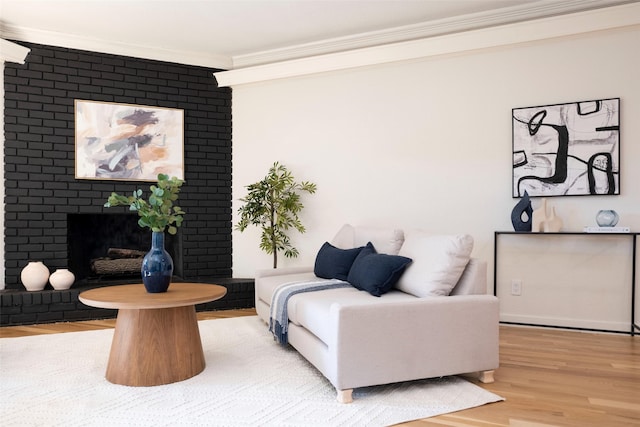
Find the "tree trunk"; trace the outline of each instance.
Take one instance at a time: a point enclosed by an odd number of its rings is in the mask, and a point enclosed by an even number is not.
[[[271,243],[273,254],[273,268],[276,269],[277,267],[277,248],[275,232],[275,220],[276,222],[275,203],[273,194],[273,190],[270,194],[270,213],[271,239]]]

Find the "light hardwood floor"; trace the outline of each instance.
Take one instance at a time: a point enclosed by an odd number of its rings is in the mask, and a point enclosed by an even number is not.
[[[505,401],[432,418],[402,424],[411,427],[436,426],[476,426],[480,427],[499,426],[531,427],[552,426],[603,427],[640,426],[640,338],[623,335],[588,333],[540,328],[523,328],[511,326],[500,326],[500,367],[495,373],[496,383],[478,385],[503,397]],[[0,328],[0,338],[110,328],[114,327],[115,319],[105,320]],[[210,319],[254,315],[253,309],[197,313],[199,319]]]

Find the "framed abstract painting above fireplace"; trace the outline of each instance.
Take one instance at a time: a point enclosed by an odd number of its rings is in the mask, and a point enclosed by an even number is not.
[[[513,153],[512,198],[522,197],[526,189],[529,196],[612,195],[620,195],[620,98],[612,98],[524,108],[513,108],[512,113]]]
[[[80,100],[75,100],[75,178],[80,179],[121,180],[136,181],[156,181],[159,172],[184,180],[184,111],[180,109]]]

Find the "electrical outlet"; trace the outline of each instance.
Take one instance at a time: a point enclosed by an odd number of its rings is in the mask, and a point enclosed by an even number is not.
[[[522,280],[518,279],[514,279],[511,283],[511,294],[515,296],[521,296],[522,294]]]

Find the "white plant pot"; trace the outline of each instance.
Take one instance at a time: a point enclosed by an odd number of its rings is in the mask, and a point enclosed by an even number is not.
[[[65,290],[70,288],[73,284],[75,280],[75,276],[72,272],[67,269],[58,269],[49,277],[49,281],[55,290]]]
[[[47,283],[50,273],[48,268],[40,261],[31,261],[21,270],[21,280],[23,284],[28,291],[38,291],[43,290]]]

